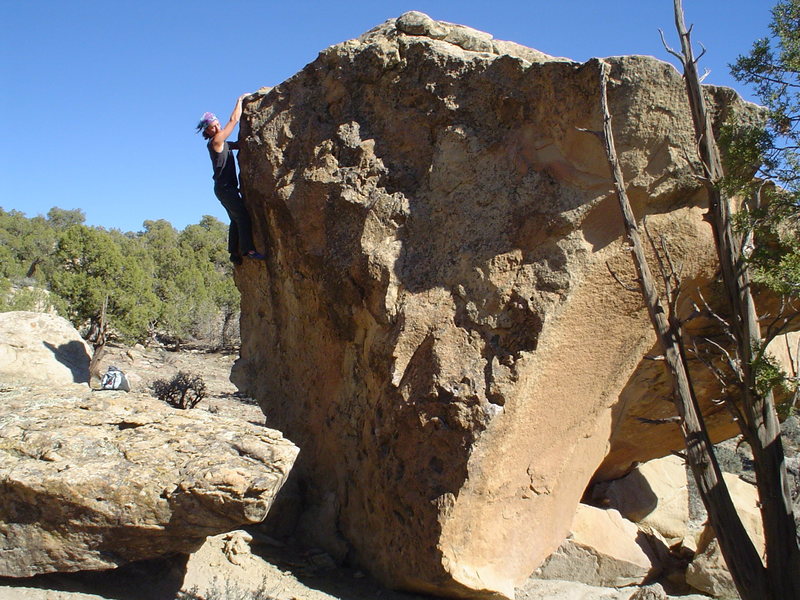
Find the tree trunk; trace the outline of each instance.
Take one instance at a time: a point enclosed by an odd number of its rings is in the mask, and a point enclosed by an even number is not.
[[[223,307],[223,322],[221,330],[221,349],[224,350],[228,348],[230,343],[229,329],[234,315],[235,314],[234,310],[229,307]]]
[[[800,555],[779,427],[772,392],[760,396],[755,387],[754,354],[764,345],[751,291],[749,274],[741,252],[741,243],[732,228],[730,202],[721,193],[720,183],[724,174],[718,148],[714,136],[692,50],[689,31],[685,27],[681,0],[674,0],[675,20],[681,43],[684,74],[700,157],[704,167],[710,207],[711,220],[726,294],[731,308],[732,327],[741,361],[741,408],[746,422],[739,422],[745,437],[752,447],[766,543],[767,572],[775,599],[800,600]]]
[[[105,353],[107,322],[106,317],[108,301],[108,296],[106,296],[103,303],[99,320],[92,340],[92,331],[90,330],[90,338],[93,342],[93,354],[90,360],[89,369],[90,376],[89,381],[89,385],[91,388],[92,380],[95,376],[99,380],[101,379],[100,368],[100,363]],[[94,320],[92,326],[94,330]]]
[[[623,177],[616,153],[607,100],[608,64],[600,60],[601,84],[601,104],[603,115],[603,139],[628,239],[631,243],[642,294],[652,323],[664,352],[667,370],[673,385],[673,399],[681,421],[681,428],[686,444],[688,461],[693,473],[723,554],[743,600],[764,600],[769,598],[765,570],[758,553],[739,518],[721,474],[689,377],[686,360],[682,347],[679,321],[673,314],[668,317],[656,290],[646,257],[636,221],[626,194]]]

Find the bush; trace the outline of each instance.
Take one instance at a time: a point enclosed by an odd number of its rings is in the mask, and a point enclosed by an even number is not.
[[[273,595],[277,587],[276,585],[270,585],[265,576],[257,589],[244,589],[227,578],[221,583],[217,577],[212,578],[212,587],[201,593],[197,585],[186,591],[179,591],[175,600],[277,600],[277,596]]]
[[[190,409],[197,405],[206,395],[206,386],[201,376],[181,371],[170,381],[162,380],[157,380],[151,386],[154,394],[157,398],[166,402],[176,408],[185,409]]]

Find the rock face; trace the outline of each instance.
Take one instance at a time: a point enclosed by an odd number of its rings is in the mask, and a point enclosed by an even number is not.
[[[655,342],[639,293],[624,290],[609,271],[625,282],[635,279],[601,142],[579,129],[600,130],[598,62],[576,64],[413,12],[383,24],[358,39],[329,48],[297,75],[247,101],[240,134],[242,184],[267,261],[237,269],[237,283],[242,293],[242,355],[232,375],[237,386],[260,400],[270,422],[303,449],[296,471],[305,494],[301,527],[329,552],[364,565],[389,585],[449,595],[512,595],[518,585],[564,540],[581,494],[606,453],[619,418],[618,398]],[[666,234],[672,256],[680,256],[687,289],[707,284],[714,275],[712,232],[703,218],[705,195],[693,173],[694,141],[681,76],[669,65],[647,57],[611,57],[613,83],[609,92],[617,145],[635,211],[655,234]],[[720,116],[741,103],[731,91],[710,89],[709,98]]]
[[[181,411],[154,400],[112,391],[57,401],[37,394],[13,394],[5,389],[0,396],[0,576],[24,577],[47,572],[110,569],[126,562],[197,550],[206,537],[263,520],[294,461],[298,450],[277,432],[254,425],[215,416],[205,411]]]
[[[0,314],[0,380],[5,377],[60,386],[89,382],[89,363],[91,355],[91,349],[67,320],[55,315],[33,312],[17,311]]]

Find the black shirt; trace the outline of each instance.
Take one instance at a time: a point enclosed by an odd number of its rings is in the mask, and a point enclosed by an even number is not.
[[[213,178],[216,185],[222,185],[236,187],[238,188],[238,178],[236,172],[236,165],[227,140],[223,144],[223,148],[221,152],[214,151],[212,144],[213,140],[209,140],[207,146],[213,166]]]

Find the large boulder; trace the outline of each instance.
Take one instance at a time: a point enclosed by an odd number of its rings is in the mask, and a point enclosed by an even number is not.
[[[91,349],[67,320],[54,314],[20,311],[0,313],[0,380],[14,380],[20,382],[47,383],[58,386],[89,382],[89,363],[91,355]]]
[[[330,553],[359,562],[390,585],[448,595],[512,595],[514,590],[565,538],[581,495],[609,448],[620,394],[656,341],[639,294],[617,283],[636,281],[602,144],[588,131],[601,129],[598,61],[576,64],[413,12],[385,23],[357,39],[333,46],[291,79],[248,99],[241,125],[241,175],[259,246],[269,259],[237,268],[236,279],[242,294],[242,352],[232,375],[237,386],[259,400],[271,423],[303,448],[296,471],[304,497],[300,528]],[[696,151],[682,78],[671,66],[647,56],[611,57],[610,104],[619,153],[634,209],[654,235],[663,234],[690,290],[714,280],[713,235],[703,216],[707,200],[693,162]],[[719,119],[736,107],[744,120],[751,111],[729,90],[709,89],[709,100]]]
[[[86,393],[83,397],[53,399],[44,391],[19,393],[7,388],[0,393],[0,576],[24,577],[47,572],[110,569],[126,562],[195,551],[207,536],[229,531],[243,524],[261,523],[292,466],[298,449],[273,430],[202,411],[180,411],[155,400],[117,392]]]

